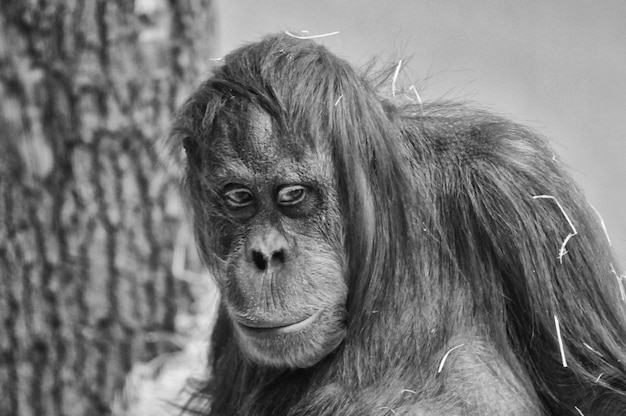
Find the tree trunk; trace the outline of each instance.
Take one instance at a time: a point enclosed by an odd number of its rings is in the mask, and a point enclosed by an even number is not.
[[[110,415],[115,392],[120,390],[133,362],[146,361],[174,347],[157,334],[175,334],[177,315],[191,304],[188,286],[171,271],[174,242],[184,216],[178,200],[176,177],[158,163],[155,142],[166,130],[173,111],[201,73],[205,72],[214,32],[212,0],[150,1],[105,0],[41,1],[2,0],[0,10],[0,415]]]

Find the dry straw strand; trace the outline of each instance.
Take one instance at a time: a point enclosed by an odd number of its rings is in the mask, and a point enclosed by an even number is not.
[[[463,343],[452,348],[446,352],[441,361],[437,372],[438,374],[442,372],[444,365],[447,359],[452,352],[457,349],[465,345]]]
[[[593,348],[588,344],[587,343],[583,343],[584,346],[588,349],[596,354],[601,357],[603,357],[603,355],[599,352]]]
[[[563,367],[568,367],[564,350],[563,340],[561,335],[560,324],[557,316],[555,314],[554,318],[557,335],[562,362]]]
[[[601,226],[604,232],[610,246],[612,246],[611,240],[607,229],[603,218],[599,211],[592,205],[590,203],[590,206],[595,212],[599,219],[601,223]]]
[[[617,280],[622,300],[626,301],[626,290],[625,290],[623,282],[624,276],[619,276],[612,263],[610,263],[611,271],[615,276]]]
[[[415,94],[417,103],[419,104],[422,115],[424,114],[423,102],[415,86],[413,85],[412,84],[409,88],[410,91],[411,89],[414,93]]]
[[[287,35],[297,39],[305,40],[310,39],[315,39],[327,37],[339,34],[341,32],[337,31],[315,35],[306,35],[302,36],[300,35],[296,35],[288,31],[283,32]],[[308,33],[308,31],[301,31],[304,33]]]
[[[563,258],[565,254],[567,254],[566,246],[569,240],[574,236],[578,234],[577,230],[567,214],[564,208],[554,196],[548,195],[538,195],[533,197],[533,199],[552,199],[558,206],[569,225],[572,230],[567,236],[564,240],[559,251],[558,258],[562,265]]]
[[[395,97],[396,93],[396,88],[397,78],[398,78],[402,63],[402,60],[399,60],[394,72],[394,74],[392,80],[392,96]]]

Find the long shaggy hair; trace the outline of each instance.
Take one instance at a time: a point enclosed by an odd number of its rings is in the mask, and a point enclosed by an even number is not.
[[[284,414],[293,415],[384,414],[388,410],[396,414],[507,414],[527,408],[527,414],[574,415],[617,415],[626,413],[626,300],[618,266],[598,218],[556,158],[545,140],[530,130],[499,117],[458,104],[437,102],[418,105],[398,94],[388,95],[388,83],[374,82],[316,43],[279,34],[233,51],[179,111],[170,139],[170,147],[179,152],[185,137],[200,137],[210,142],[218,119],[227,126],[241,123],[237,102],[258,104],[286,133],[301,140],[302,145],[325,149],[332,156],[342,218],[348,289],[347,333],[341,345],[318,364],[301,370],[280,370],[260,367],[245,360],[235,346],[223,313],[213,334],[212,377],[199,391],[190,409],[206,402],[213,414]],[[204,209],[193,182],[187,180],[186,193],[195,216]],[[208,245],[199,249],[209,266],[217,260]],[[495,396],[499,384],[506,385],[510,396]]]

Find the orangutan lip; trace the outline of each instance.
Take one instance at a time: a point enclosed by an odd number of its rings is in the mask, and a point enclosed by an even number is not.
[[[253,335],[277,335],[297,332],[305,328],[313,322],[319,314],[320,310],[302,320],[297,322],[284,325],[261,324],[252,326],[249,324],[245,324],[240,321],[237,321],[238,326],[246,333]]]

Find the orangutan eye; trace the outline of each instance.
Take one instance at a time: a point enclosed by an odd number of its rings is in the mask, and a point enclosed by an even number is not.
[[[278,191],[277,198],[277,203],[281,206],[293,206],[298,204],[303,201],[308,191],[306,187],[299,185],[289,185],[285,186]]]
[[[253,203],[254,197],[252,191],[247,188],[243,187],[235,186],[228,186],[226,191],[224,193],[224,198],[228,206],[233,209],[238,209],[246,207]]]

